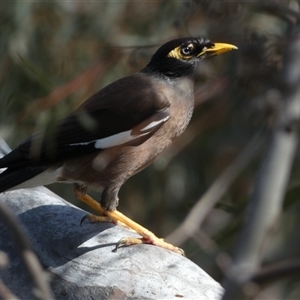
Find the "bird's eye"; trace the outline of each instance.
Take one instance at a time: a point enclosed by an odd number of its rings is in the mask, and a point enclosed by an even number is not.
[[[181,53],[186,56],[188,55],[192,55],[191,54],[193,50],[193,49],[192,45],[187,45],[189,46],[183,46],[181,49]]]

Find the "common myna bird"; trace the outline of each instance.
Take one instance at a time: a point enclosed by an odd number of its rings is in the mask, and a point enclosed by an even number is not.
[[[77,198],[86,203],[102,216],[87,215],[90,222],[101,221],[108,221],[124,225],[136,231],[142,238],[125,238],[117,243],[117,247],[122,244],[127,245],[144,243],[157,245],[182,254],[182,250],[159,239],[154,234],[117,211],[119,190],[126,180],[149,165],[169,147],[177,137],[183,133],[191,118],[194,107],[194,86],[193,73],[199,61],[205,58],[221,54],[238,48],[233,45],[221,43],[214,43],[206,39],[189,37],[176,39],[168,42],[157,50],[146,67],[139,72],[130,76],[122,78],[106,86],[88,99],[68,116],[53,126],[51,131],[38,132],[27,139],[15,149],[0,160],[0,168],[7,168],[4,172],[0,174],[0,192],[49,184],[56,182],[73,183],[74,192]],[[103,191],[99,203],[86,194],[87,188]]]

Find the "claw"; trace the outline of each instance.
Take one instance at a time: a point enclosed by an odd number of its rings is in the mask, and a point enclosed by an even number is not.
[[[89,216],[87,213],[84,217],[83,216],[80,222],[80,227],[87,218],[88,220],[88,216]]]
[[[186,257],[184,250],[178,247],[175,247],[178,249],[175,249],[179,252],[177,253],[183,256]]]
[[[111,218],[107,216],[98,216],[91,214],[87,214],[81,219],[80,226],[81,226],[83,222],[87,219],[88,219],[90,223],[112,223],[117,224],[116,221]]]
[[[115,247],[113,250],[113,252],[117,252],[118,249],[122,246],[128,246],[140,244],[153,244],[155,245],[151,239],[143,238],[139,238],[127,237],[121,239],[117,242]],[[173,248],[168,249],[179,254],[180,255],[185,256],[185,252],[180,248],[173,246]],[[157,239],[164,243],[163,239]]]
[[[122,245],[124,246],[128,246],[133,245],[142,244],[144,243],[143,238],[139,238],[127,237],[128,238],[123,238],[119,240],[116,244],[115,249],[114,247],[113,252],[117,252],[117,251]]]

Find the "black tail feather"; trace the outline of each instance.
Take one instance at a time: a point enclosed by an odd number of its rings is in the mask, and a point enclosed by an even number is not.
[[[42,172],[48,168],[43,166],[41,167],[30,167],[19,169],[14,169],[9,168],[0,174],[0,193],[12,188],[17,185],[21,183],[34,177]]]

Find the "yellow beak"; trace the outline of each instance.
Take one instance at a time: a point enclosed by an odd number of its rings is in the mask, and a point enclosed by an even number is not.
[[[235,46],[230,44],[222,43],[214,43],[214,47],[210,48],[208,48],[204,50],[199,54],[198,53],[198,57],[200,57],[204,55],[206,57],[208,57],[222,54],[223,53],[236,49],[239,49]]]

